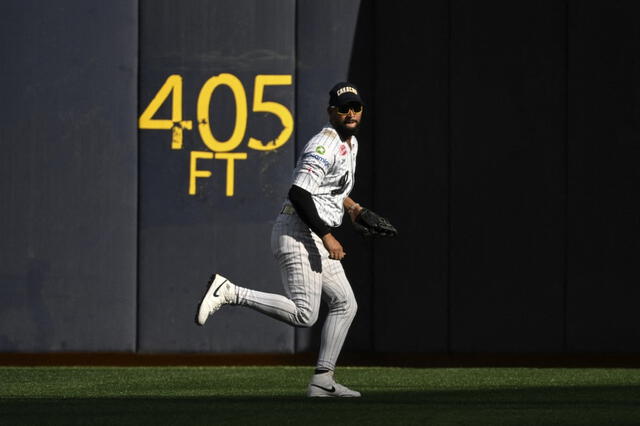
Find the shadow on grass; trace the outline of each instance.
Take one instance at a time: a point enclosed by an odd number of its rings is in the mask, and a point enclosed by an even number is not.
[[[309,399],[301,396],[267,397],[263,396],[211,397],[171,397],[47,398],[0,398],[0,424],[5,425],[170,425],[207,425],[211,424],[248,425],[304,425],[361,424],[372,425],[409,424],[458,425],[463,424],[484,425],[640,425],[640,386],[613,386],[609,387],[546,387],[503,390],[478,390],[407,392],[403,391],[367,391],[362,399]]]

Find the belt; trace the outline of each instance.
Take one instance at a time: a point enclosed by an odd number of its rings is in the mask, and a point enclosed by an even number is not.
[[[295,209],[292,205],[288,204],[285,204],[282,209],[280,213],[283,214],[290,215],[294,215],[296,214],[296,210]]]

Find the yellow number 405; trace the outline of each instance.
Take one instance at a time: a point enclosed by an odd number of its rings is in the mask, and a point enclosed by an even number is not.
[[[237,148],[244,138],[247,124],[247,102],[245,90],[240,80],[232,74],[222,73],[207,80],[202,87],[199,94],[197,104],[197,113],[198,129],[203,142],[212,152],[228,152]],[[182,111],[182,78],[179,74],[170,75],[139,118],[139,129],[151,129],[172,130],[171,149],[182,149],[183,129],[192,130],[192,120],[183,120]],[[252,137],[249,138],[248,147],[256,150],[265,151],[277,149],[288,141],[293,131],[293,118],[291,113],[283,104],[263,100],[265,86],[282,85],[292,85],[292,75],[257,75],[255,80],[252,112],[267,112],[276,115],[281,121],[283,129],[277,137],[270,141],[264,142]],[[224,141],[217,140],[211,131],[210,106],[211,98],[215,89],[223,85],[227,86],[231,91],[235,101],[236,113],[234,130],[228,140]],[[172,94],[171,119],[166,119],[153,118],[161,106]]]

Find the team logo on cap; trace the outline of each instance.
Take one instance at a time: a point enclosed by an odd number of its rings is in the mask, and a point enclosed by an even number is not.
[[[358,95],[358,91],[354,88],[350,86],[346,86],[340,89],[336,92],[337,96],[339,96],[345,93],[350,92],[356,94],[354,95]]]

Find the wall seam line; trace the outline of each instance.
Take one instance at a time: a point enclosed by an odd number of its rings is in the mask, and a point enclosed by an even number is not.
[[[294,56],[293,60],[294,70],[294,87],[293,100],[294,104],[293,106],[295,118],[294,122],[293,143],[294,147],[293,164],[293,168],[295,168],[296,161],[298,157],[298,126],[299,122],[298,115],[298,40],[298,25],[299,21],[298,10],[298,1],[294,0],[293,4],[294,6],[294,31],[293,44],[294,42],[293,50]],[[293,328],[293,342],[292,351],[294,354],[298,352],[297,347],[298,333],[297,328]]]
[[[568,253],[569,243],[569,13],[570,9],[569,5],[570,1],[566,0],[565,5],[565,106],[564,151],[564,225],[563,282],[563,324],[562,349],[565,353],[568,349],[568,287],[569,273],[568,269],[569,257]]]
[[[452,126],[451,118],[452,114],[452,84],[451,86],[452,75],[452,0],[448,0],[448,17],[447,60],[447,128],[446,132],[447,142],[447,245],[446,254],[447,258],[446,277],[446,350],[450,356],[452,353],[452,338],[451,334],[452,330],[451,324],[452,310],[452,239],[452,195],[453,191],[452,186],[453,177],[452,176],[453,172]]]
[[[140,207],[141,187],[140,182],[141,174],[140,170],[141,160],[140,137],[140,132],[137,125],[137,116],[140,108],[141,54],[141,0],[137,0],[137,64],[136,68],[137,72],[136,103],[136,138],[137,160],[137,178],[136,183],[137,187],[136,200],[136,257],[135,266],[136,270],[135,289],[135,345],[134,352],[139,354],[140,341],[140,267]]]

